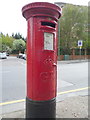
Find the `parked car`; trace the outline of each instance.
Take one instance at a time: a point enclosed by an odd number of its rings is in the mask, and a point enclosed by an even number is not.
[[[0,52],[0,59],[7,59],[7,55],[6,52]]]
[[[9,56],[9,53],[6,53],[7,56]]]
[[[19,58],[27,60],[26,59],[26,54],[18,53],[20,54],[16,57]]]
[[[17,57],[18,58],[22,58],[22,55],[24,54],[20,53],[19,54]]]
[[[22,56],[23,57],[21,58],[26,60],[26,54],[23,54]]]

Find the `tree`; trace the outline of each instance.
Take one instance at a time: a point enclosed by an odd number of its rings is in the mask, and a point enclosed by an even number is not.
[[[14,39],[7,34],[7,35],[2,34],[4,33],[0,33],[0,51],[5,51],[9,53],[11,53],[12,49],[12,46]]]
[[[24,51],[26,46],[25,42],[21,39],[17,39],[19,40],[14,40],[13,43],[13,50],[15,50],[19,52],[20,51]]]
[[[70,50],[68,49],[77,47],[77,42],[78,40],[82,40],[87,41],[88,37],[87,33],[85,32],[87,28],[88,16],[88,8],[83,6],[77,6],[68,4],[66,5],[65,5],[62,11],[62,16],[60,20],[60,48]]]
[[[2,51],[2,42],[1,33],[0,36],[0,51]]]
[[[17,34],[12,33],[12,37],[16,39],[21,39],[25,41],[25,38],[23,37],[22,36],[20,33],[15,33]]]
[[[24,40],[20,39],[15,39],[14,36],[15,36],[13,32],[12,37],[7,34],[5,35],[2,33],[0,33],[0,51],[5,51],[9,53],[11,53],[13,51],[17,51],[21,50],[19,51],[24,51],[26,46],[26,44]],[[23,37],[18,33],[19,34],[17,34],[19,38]]]

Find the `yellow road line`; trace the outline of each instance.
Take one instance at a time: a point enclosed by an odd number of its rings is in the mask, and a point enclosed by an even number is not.
[[[67,94],[67,93],[76,92],[84,90],[89,89],[90,87],[86,87],[84,88],[83,88],[71,90],[58,93],[58,95]]]
[[[89,89],[90,87],[86,87],[84,88],[83,88],[71,90],[58,93],[58,95],[66,94],[69,93],[76,92],[84,90]],[[21,99],[21,100],[12,101],[1,103],[0,102],[0,106],[11,104],[23,102],[25,101],[25,99]]]
[[[8,102],[0,103],[0,106],[5,105],[16,103],[23,102],[25,101],[25,99],[21,99],[21,100],[12,101]]]

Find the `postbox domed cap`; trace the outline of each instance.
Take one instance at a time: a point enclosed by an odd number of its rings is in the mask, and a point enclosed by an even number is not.
[[[30,17],[35,16],[47,16],[51,17],[56,20],[58,20],[60,18],[61,14],[61,8],[54,4],[46,2],[33,2],[35,3],[31,3],[26,5],[22,8],[22,13],[24,17],[28,20]]]

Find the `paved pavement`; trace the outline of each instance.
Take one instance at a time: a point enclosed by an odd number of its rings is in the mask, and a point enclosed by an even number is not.
[[[89,62],[90,60],[86,59],[81,59],[83,60],[70,60],[58,61],[59,64],[69,64],[76,63]]]
[[[57,101],[56,108],[56,118],[86,118],[90,117],[88,114],[88,96],[79,96],[75,97],[70,97],[65,99],[65,100],[58,102]],[[5,118],[25,118],[25,109],[23,110],[21,110],[13,112],[7,114],[3,114],[2,117]]]

